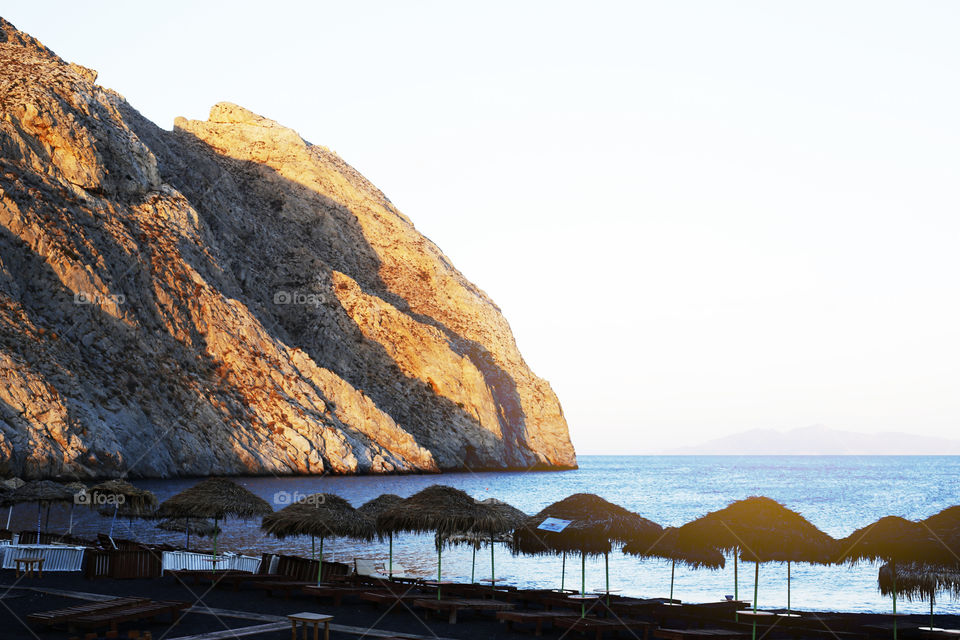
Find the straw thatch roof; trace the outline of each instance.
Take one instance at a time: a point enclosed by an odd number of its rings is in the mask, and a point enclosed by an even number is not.
[[[677,528],[669,527],[663,531],[662,535],[651,543],[634,541],[624,546],[623,552],[632,555],[643,557],[653,557],[669,559],[696,568],[718,569],[725,567],[725,557],[720,551],[713,547],[705,546],[692,546],[681,542]]]
[[[157,498],[152,492],[138,488],[124,480],[109,480],[91,487],[88,492],[91,499],[91,504],[95,506],[104,506],[108,503],[119,504],[118,514],[132,518],[152,515],[158,504]],[[110,513],[114,513],[114,507],[105,510]]]
[[[678,528],[678,540],[684,548],[714,548],[724,551],[738,550],[742,558],[752,561],[784,561],[830,563],[836,559],[836,541],[816,527],[798,513],[769,498],[756,496],[734,502],[722,509],[707,514]]]
[[[457,533],[484,532],[496,534],[508,531],[511,526],[510,521],[503,511],[481,503],[459,489],[442,485],[432,485],[385,510],[376,519],[376,529],[379,534],[402,532],[436,533],[439,541]]]
[[[359,514],[370,519],[375,524],[376,519],[381,513],[403,501],[403,498],[395,494],[383,494],[375,498],[370,500],[356,509]]]
[[[160,504],[156,514],[160,518],[177,517],[224,519],[229,516],[247,519],[263,516],[273,512],[270,504],[246,489],[229,480],[221,478],[208,478],[198,484],[179,493]]]
[[[334,494],[324,493],[316,493],[264,517],[260,528],[267,533],[281,539],[292,536],[308,535],[318,537],[347,537],[368,540],[374,538],[374,529],[370,520],[360,514],[344,499]]]
[[[909,600],[929,600],[932,594],[947,592],[955,599],[960,597],[960,571],[956,567],[946,568],[918,563],[897,563],[896,568],[896,591],[898,596],[904,596]],[[881,566],[878,575],[878,585],[882,595],[891,595],[893,591],[893,571],[889,563]]]
[[[510,530],[491,535],[489,532],[475,531],[451,535],[443,539],[444,544],[452,546],[468,545],[477,548],[488,546],[491,542],[496,543],[512,544],[513,539],[512,530],[521,525],[528,519],[527,514],[507,503],[494,498],[489,498],[479,502],[500,512],[507,521],[507,525]]]
[[[182,518],[172,518],[161,521],[157,526],[168,531],[186,533],[189,526],[189,534],[201,537],[209,537],[220,533],[222,531],[212,521],[204,519]]]
[[[572,495],[548,506],[527,520],[514,531],[512,550],[516,553],[535,554],[556,554],[567,552],[593,554],[602,554],[611,551],[611,542],[652,541],[661,534],[662,528],[657,524],[633,512],[593,494],[580,493]],[[560,532],[545,531],[537,528],[548,518],[556,518],[570,521],[569,525]]]
[[[42,504],[63,503],[73,502],[75,493],[64,485],[48,480],[35,480],[24,484],[9,494],[8,501],[12,504],[38,502]]]
[[[837,562],[875,561],[880,560],[900,562],[925,562],[942,555],[942,546],[933,539],[928,529],[921,524],[896,516],[886,516],[871,524],[857,530],[837,542],[840,552],[837,557]]]
[[[25,484],[25,481],[17,477],[11,477],[11,478],[0,481],[0,489],[14,490],[19,488]]]
[[[956,567],[960,566],[960,505],[947,508],[921,521],[920,525],[926,528],[928,533],[934,538],[939,545],[940,556],[937,560],[946,565]],[[936,545],[934,550],[936,554]]]

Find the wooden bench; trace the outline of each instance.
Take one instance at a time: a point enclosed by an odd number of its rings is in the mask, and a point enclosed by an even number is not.
[[[621,631],[641,632],[643,640],[649,640],[650,630],[656,627],[654,623],[643,621],[627,619],[604,619],[589,617],[568,616],[555,618],[552,622],[554,626],[582,633],[593,632],[596,640],[600,640],[604,634],[610,632],[615,633]]]
[[[557,618],[575,616],[576,614],[571,611],[566,612],[560,611],[500,611],[496,613],[496,618],[500,621],[507,623],[508,629],[513,630],[514,623],[520,623],[535,624],[534,635],[541,636],[544,622],[551,622]]]
[[[24,577],[34,577],[34,571],[36,570],[38,577],[42,578],[42,570],[45,559],[38,557],[23,557],[14,559],[16,566],[16,575],[19,579],[22,571]]]
[[[414,606],[428,611],[448,611],[448,624],[456,624],[459,610],[490,611],[499,611],[512,609],[514,604],[494,600],[472,599],[441,599],[421,598],[414,600]]]
[[[40,625],[53,626],[67,623],[73,618],[78,616],[107,611],[149,602],[149,598],[125,597],[106,601],[96,602],[48,611],[35,613],[27,616],[29,622]]]
[[[145,603],[123,608],[80,616],[72,619],[68,624],[86,628],[96,628],[108,626],[111,631],[116,631],[120,623],[154,618],[161,615],[169,614],[172,621],[178,612],[190,607],[190,603],[179,601],[152,601]]]

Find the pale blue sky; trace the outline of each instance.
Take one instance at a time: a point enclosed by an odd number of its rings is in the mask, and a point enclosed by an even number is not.
[[[816,423],[863,432],[898,430],[945,436],[960,432],[960,82],[960,5],[950,2],[803,2],[444,2],[230,3],[24,2],[4,9],[4,16],[67,58],[100,71],[99,83],[117,90],[148,117],[168,129],[176,115],[203,119],[213,103],[228,99],[285,124],[333,149],[372,180],[505,311],[529,364],[559,393],[579,452],[652,452],[750,428],[788,428]]]

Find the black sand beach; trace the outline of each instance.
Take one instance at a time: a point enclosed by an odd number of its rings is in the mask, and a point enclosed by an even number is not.
[[[229,588],[212,588],[210,584],[185,584],[173,578],[121,580],[106,579],[88,580],[76,573],[48,573],[42,578],[16,578],[12,571],[1,571],[0,579],[3,597],[0,601],[0,638],[7,640],[61,640],[74,635],[62,629],[51,630],[29,625],[25,617],[32,613],[80,604],[85,601],[65,593],[147,597],[157,600],[178,600],[190,602],[195,606],[172,625],[165,617],[151,623],[130,623],[120,626],[120,637],[126,637],[129,630],[151,631],[154,639],[174,640],[208,634],[205,639],[250,637],[268,640],[290,639],[290,629],[284,617],[289,614],[304,611],[334,615],[331,639],[369,637],[480,638],[500,639],[533,637],[531,633],[512,631],[495,620],[493,614],[472,612],[461,615],[457,624],[449,624],[444,616],[424,617],[422,611],[399,606],[390,611],[348,597],[340,607],[295,593],[288,599],[266,596],[263,591],[247,587],[234,591]],[[864,630],[863,625],[886,625],[893,620],[888,614],[816,614],[803,612],[804,629],[773,628],[765,638],[841,638],[892,637],[892,632],[881,629]],[[915,627],[929,623],[928,616],[912,615],[899,618],[900,636],[904,640],[931,636],[917,631]],[[935,625],[953,629],[960,627],[960,616],[935,616]],[[702,624],[672,616],[661,623],[672,628],[694,627]],[[581,637],[576,634],[546,627],[544,637]],[[348,632],[335,627],[341,625],[355,628]],[[620,637],[632,637],[629,631],[620,631]]]

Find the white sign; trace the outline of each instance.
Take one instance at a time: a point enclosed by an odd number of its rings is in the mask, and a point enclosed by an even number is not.
[[[562,532],[572,521],[555,518],[546,518],[536,529],[554,532]]]

